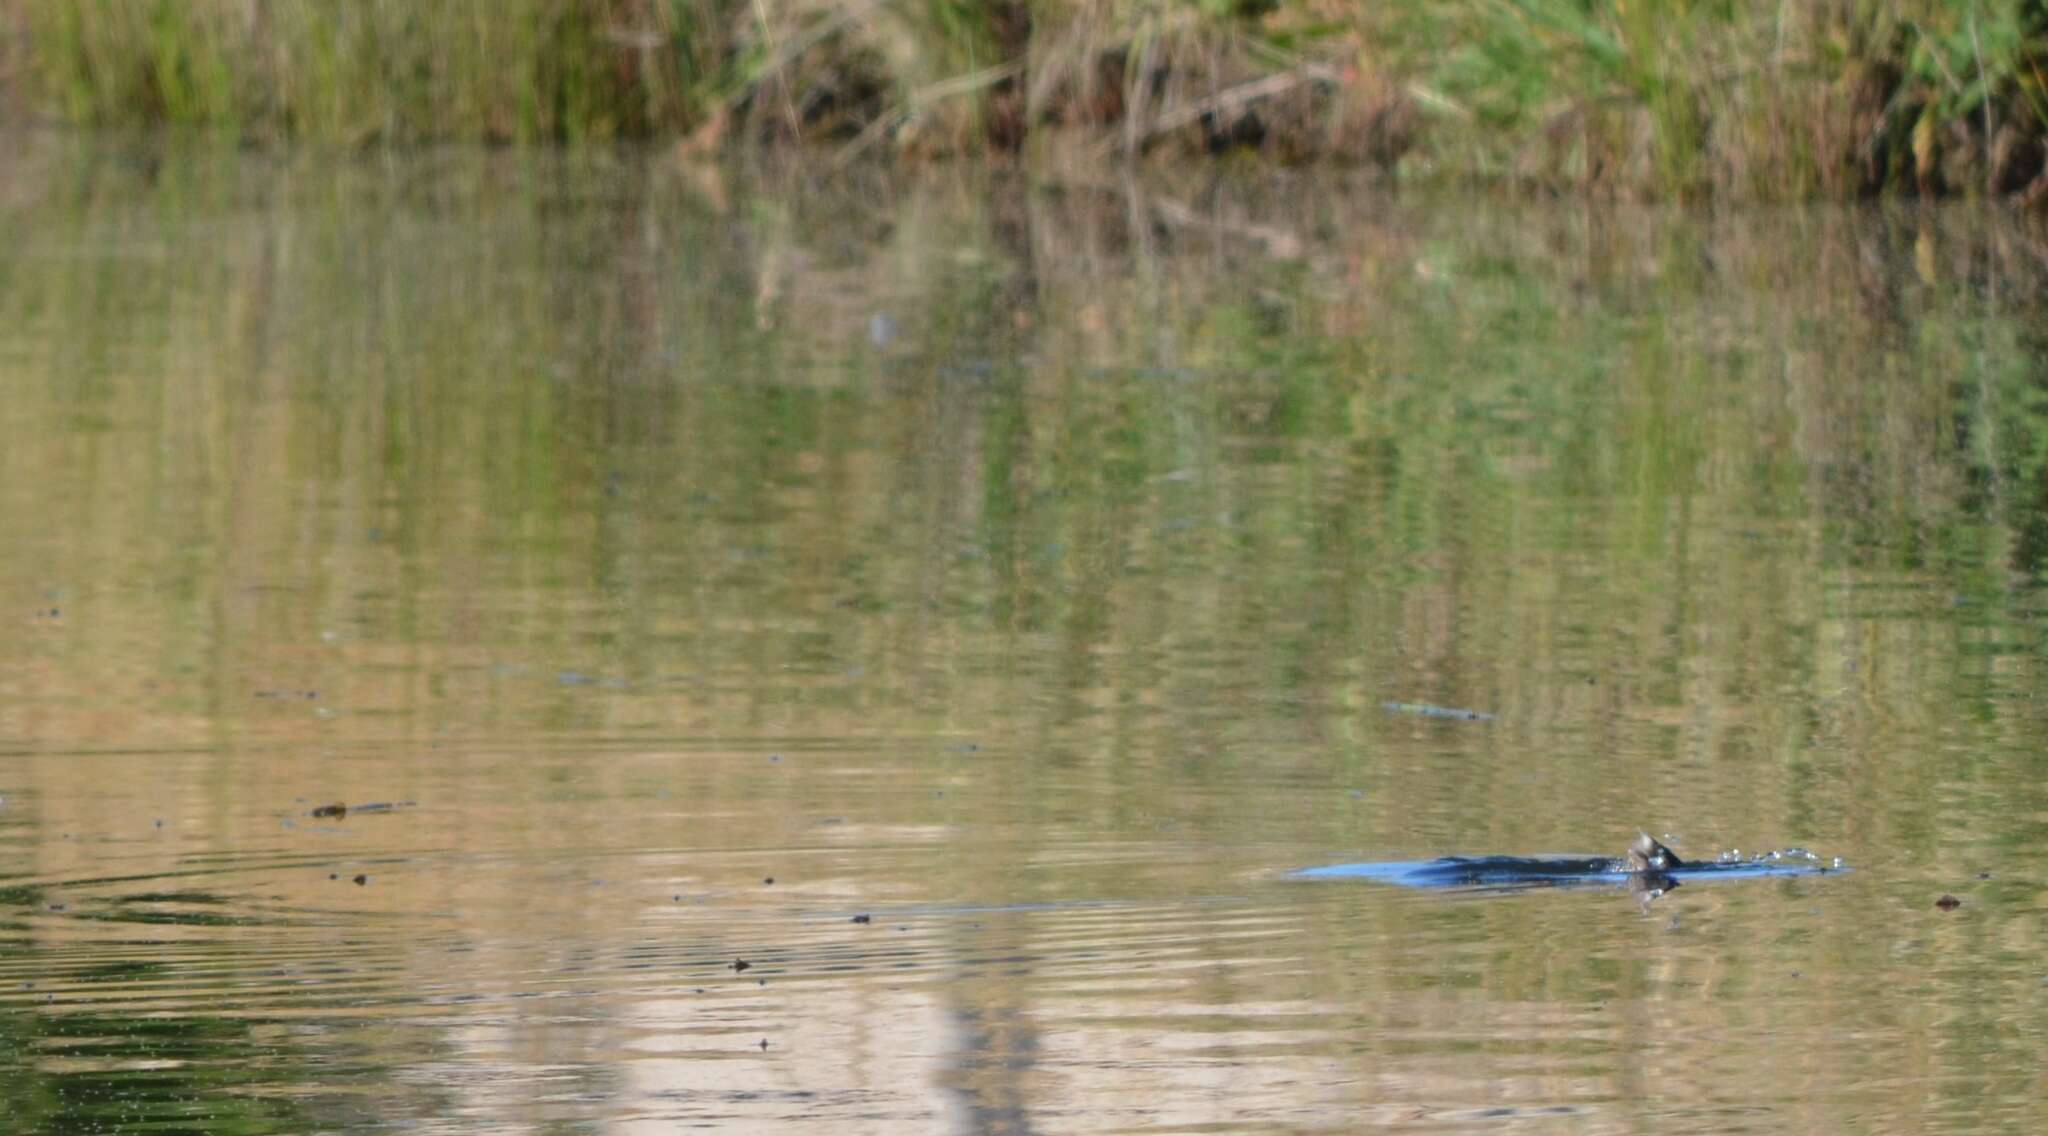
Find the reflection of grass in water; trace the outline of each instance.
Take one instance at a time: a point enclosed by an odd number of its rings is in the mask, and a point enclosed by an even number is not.
[[[0,561],[0,594],[111,578],[68,616],[60,651],[10,639],[8,661],[56,692],[36,723],[72,738],[254,735],[531,738],[532,756],[445,775],[497,824],[487,839],[543,850],[591,840],[548,809],[489,811],[495,799],[605,801],[616,784],[664,779],[671,739],[886,739],[890,755],[965,735],[985,748],[943,756],[869,795],[736,763],[669,810],[603,809],[621,847],[758,845],[807,808],[959,840],[932,891],[1002,895],[1016,866],[1099,831],[1134,849],[1057,875],[1067,894],[1128,895],[1139,860],[1391,842],[1455,830],[1472,850],[1545,850],[1567,828],[1675,816],[1692,831],[1791,840],[1822,828],[1930,860],[1966,829],[2002,841],[2026,823],[1950,790],[2033,785],[2037,727],[2009,677],[2039,645],[2028,620],[2047,430],[2028,363],[2041,283],[2024,234],[1979,217],[1819,213],[1728,219],[1430,206],[1302,188],[1298,197],[1137,184],[1097,198],[935,181],[842,193],[765,180],[730,213],[631,160],[433,156],[434,165],[249,167],[174,154],[155,168],[53,161],[0,282],[3,487],[20,553]],[[1851,921],[1801,923],[1766,963],[1742,956],[1519,953],[1500,966],[1455,965],[1455,981],[1519,1003],[1584,991],[1636,999],[1752,980],[1767,965],[1891,974],[1890,944]],[[1429,923],[1457,943],[1570,942],[1586,910],[1542,903],[1386,913],[1347,897],[1302,953],[1368,997],[1414,973],[1367,959]],[[374,708],[374,728],[257,716],[249,689],[281,670],[332,706]],[[256,757],[191,790],[233,801],[306,792]],[[1499,711],[1494,723],[1435,722],[1385,713],[1389,697]],[[162,248],[140,264],[38,255],[116,238]],[[41,429],[77,411],[114,424],[105,436]],[[1940,739],[1941,761],[1899,761],[1900,737]],[[419,746],[408,758],[455,772],[476,755]],[[1974,624],[1946,614],[1952,590],[1991,609]],[[624,689],[559,683],[565,668],[626,680]],[[589,737],[622,739],[618,761],[577,749]],[[1752,888],[1713,901],[1768,906],[1781,894]],[[901,333],[870,341],[877,310]]]
[[[85,578],[99,562],[146,563],[152,587],[123,594],[125,637],[78,626],[70,649],[178,680],[98,700],[186,730],[295,729],[250,711],[248,675],[312,667],[321,702],[502,734],[832,723],[848,730],[980,729],[1025,697],[1058,707],[1040,747],[1133,767],[1130,795],[1159,787],[1144,753],[1251,754],[1315,736],[1359,778],[1405,777],[1422,797],[1443,771],[1381,768],[1375,755],[1410,728],[1375,709],[1386,698],[1475,706],[1513,720],[1612,721],[1622,740],[1552,770],[1559,798],[1597,802],[1621,794],[1697,814],[1653,762],[1616,762],[1613,753],[1693,753],[1706,769],[1784,762],[1799,803],[1755,801],[1757,812],[1846,808],[1839,769],[1790,770],[1810,726],[1764,692],[1866,683],[1909,718],[1984,692],[1917,669],[1838,670],[1850,635],[1882,646],[1907,626],[1831,582],[1875,569],[1916,573],[1887,600],[1905,615],[1941,580],[2006,605],[2005,576],[2035,574],[2044,427],[2024,362],[2033,279],[2010,232],[1936,229],[1942,251],[2013,299],[1957,284],[1937,258],[1920,284],[1895,274],[1922,235],[1899,217],[1778,217],[1721,229],[1645,211],[1613,223],[1533,211],[1441,213],[1364,197],[1238,201],[1226,186],[1194,216],[1151,210],[1143,186],[1117,197],[982,194],[944,181],[847,199],[766,181],[747,215],[724,214],[628,160],[550,158],[536,170],[500,156],[441,158],[431,192],[364,166],[285,173],[275,189],[293,210],[219,231],[202,224],[248,191],[229,165],[173,157],[146,192],[118,165],[65,166],[34,233],[155,241],[167,255],[114,271],[88,258],[17,260],[0,299],[7,326],[38,329],[8,374],[33,422],[104,416],[117,443],[28,431],[7,451],[84,512],[21,526],[75,538],[0,570]],[[1472,774],[1470,802],[1519,818],[1511,781]],[[1254,222],[1321,234],[1283,260]],[[617,691],[555,684],[564,667],[623,679]],[[508,658],[532,665],[533,690],[490,669]],[[868,339],[878,309],[902,328],[885,346]],[[337,645],[318,657],[295,648],[336,627]],[[605,209],[561,208],[603,185]],[[705,679],[681,690],[655,680],[683,669]]]
[[[249,927],[265,925],[274,921],[257,916],[187,908],[219,906],[228,902],[220,897],[198,893],[169,893],[161,895],[132,895],[116,897],[108,904],[84,907],[72,913],[72,918],[92,922],[207,927]]]
[[[234,1132],[251,1134],[303,1132],[320,1125],[315,1115],[289,1098],[291,1088],[304,1088],[305,1063],[280,1057],[290,1046],[290,1033],[274,1030],[259,1038],[260,1023],[245,1018],[153,1013],[132,1015],[94,1012],[67,996],[64,1004],[38,1012],[0,1012],[0,1113],[7,1131],[57,1134],[95,1132],[144,1126],[160,1131]],[[181,977],[165,964],[140,962],[96,969],[90,980],[98,984],[149,984],[159,989]]]

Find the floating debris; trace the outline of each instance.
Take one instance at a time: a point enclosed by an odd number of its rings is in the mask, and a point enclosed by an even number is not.
[[[1441,719],[1478,721],[1495,721],[1495,714],[1464,708],[1442,706],[1429,703],[1417,703],[1394,701],[1386,701],[1381,704],[1383,710],[1394,713]]]
[[[1952,894],[1944,894],[1934,903],[1937,908],[1943,911],[1951,911],[1961,906],[1962,901]]]
[[[316,807],[310,811],[309,816],[318,819],[343,819],[352,813],[357,814],[380,814],[396,812],[405,809],[416,807],[416,802],[409,801],[388,801],[370,802],[354,805],[338,802]]]

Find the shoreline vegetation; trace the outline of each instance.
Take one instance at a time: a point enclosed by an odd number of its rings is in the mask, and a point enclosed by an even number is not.
[[[14,121],[212,131],[256,142],[303,140],[353,146],[464,139],[498,144],[669,139],[685,155],[756,143],[794,143],[837,159],[1012,156],[1029,163],[1128,161],[1173,154],[1245,155],[1254,162],[1336,164],[1396,178],[1635,198],[1840,199],[1882,194],[1995,196],[2048,206],[2048,0],[1113,0],[110,0],[0,0],[0,104]]]

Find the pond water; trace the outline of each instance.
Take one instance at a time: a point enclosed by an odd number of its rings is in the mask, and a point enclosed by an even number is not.
[[[21,138],[0,174],[0,1131],[29,1133],[1298,1132],[2000,1132],[2048,1129],[2048,303],[2048,239],[2012,215],[1973,206],[1703,212],[1430,198],[1322,177],[1173,171],[1050,180],[1000,172],[686,166],[663,154],[430,151],[356,156]],[[1690,858],[1801,847],[1850,871],[1691,885],[1644,904],[1619,887],[1473,893],[1291,875],[1313,865],[1491,854],[1617,855],[1642,827]]]

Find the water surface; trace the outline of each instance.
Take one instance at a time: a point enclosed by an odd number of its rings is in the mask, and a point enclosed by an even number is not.
[[[300,156],[38,139],[0,171],[0,1130],[26,1133],[609,1132],[2016,1131],[2048,1127],[2043,598],[2048,440],[2041,234],[1988,208],[1689,212],[1419,199],[1325,178],[1238,183],[1200,171],[1050,183],[1001,174],[697,168],[643,153]],[[1492,854],[1617,853],[1642,825],[1691,858],[1803,845],[1853,872],[1688,886],[1643,907],[1617,888],[1477,896],[1289,876],[1307,865]]]

